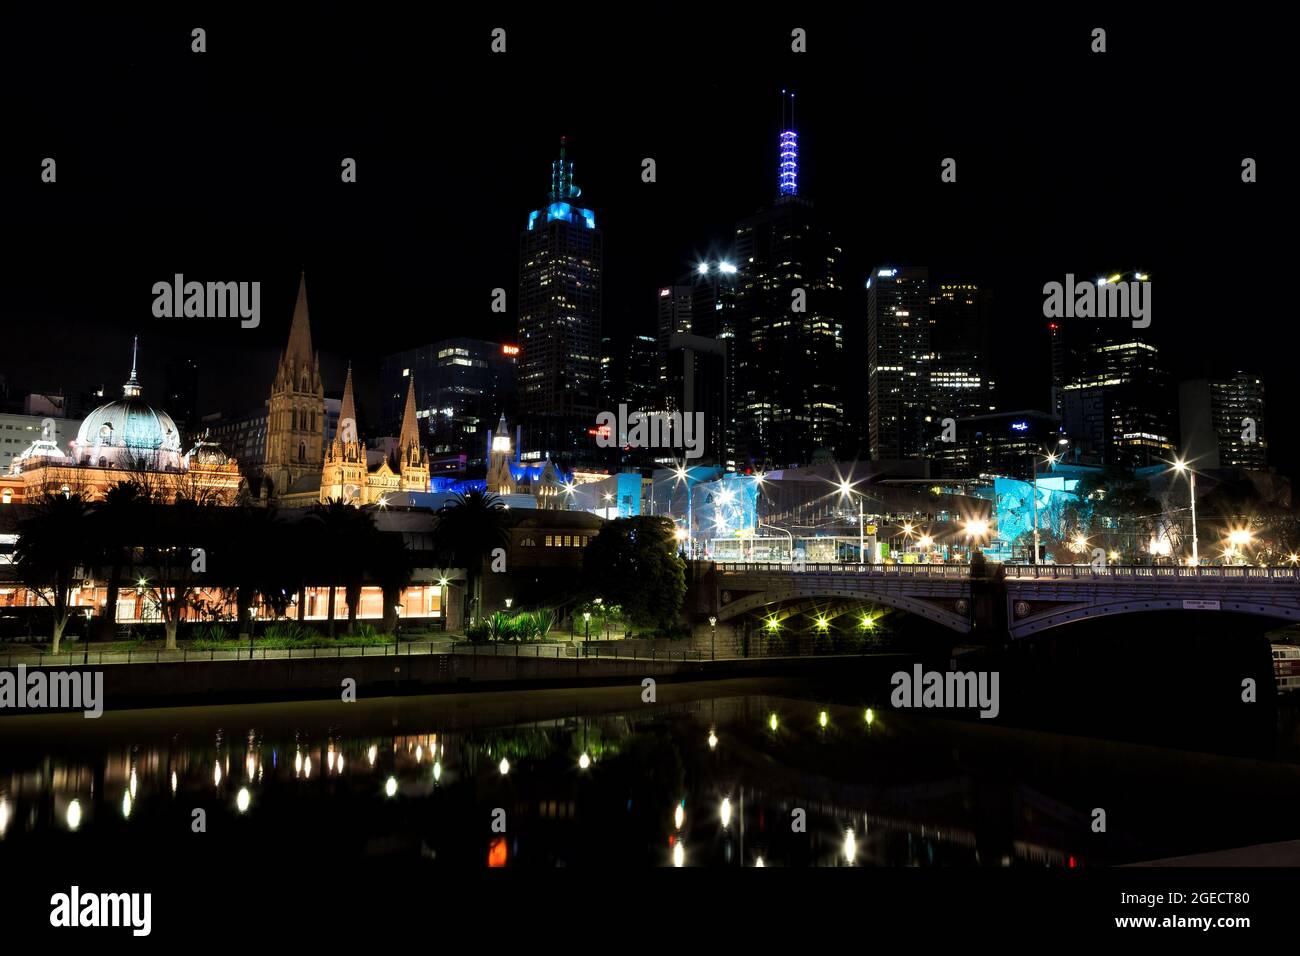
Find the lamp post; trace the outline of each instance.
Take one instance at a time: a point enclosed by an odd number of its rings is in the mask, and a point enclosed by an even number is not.
[[[601,615],[605,633],[604,635],[607,640],[608,636],[608,617],[603,606],[603,597],[598,597],[594,599],[594,603],[596,604]]]
[[[1040,566],[1040,545],[1038,511],[1039,498],[1038,491],[1038,457],[1036,454],[1033,459],[1033,506],[1032,510],[1033,518],[1033,545],[1034,551],[1032,565]],[[1058,459],[1056,452],[1047,452],[1044,457],[1050,466],[1054,466]],[[1061,438],[1058,442],[1058,446],[1068,445],[1068,439]]]
[[[859,564],[865,565],[865,515],[863,507],[863,500],[869,496],[852,488],[850,482],[846,479],[840,482],[839,491],[842,497],[853,496],[857,498],[859,509]]]
[[[1192,535],[1192,566],[1196,568],[1199,564],[1199,555],[1196,510],[1195,471],[1188,467],[1184,459],[1179,459],[1174,462],[1174,470],[1180,474],[1186,472],[1189,477],[1189,482]]]
[[[716,660],[716,628],[717,618],[714,614],[709,617],[709,621],[711,628],[711,660]]]
[[[85,608],[86,632],[83,644],[83,665],[88,665],[88,650],[92,612],[91,608]]]
[[[254,641],[255,629],[256,611],[255,607],[250,606],[248,610],[249,622],[250,646],[250,660],[252,660],[254,655]]]
[[[591,615],[590,611],[583,611],[584,625],[584,656],[589,655],[589,626]]]

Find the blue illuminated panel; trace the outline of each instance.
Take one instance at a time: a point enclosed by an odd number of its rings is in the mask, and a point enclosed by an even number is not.
[[[596,229],[596,223],[594,211],[587,209],[573,206],[566,202],[556,202],[549,205],[546,210],[546,222],[558,220],[583,225],[589,229]],[[530,212],[527,229],[532,230],[541,213],[541,209]]]
[[[798,152],[797,133],[793,131],[786,131],[780,135],[779,194],[792,196],[797,195],[798,185]]]

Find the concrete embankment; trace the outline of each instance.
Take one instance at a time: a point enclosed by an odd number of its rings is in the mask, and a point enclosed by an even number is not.
[[[646,678],[667,682],[774,676],[880,679],[909,659],[897,655],[766,658],[711,661],[590,658],[546,658],[460,654],[404,656],[172,662],[121,665],[27,668],[28,675],[38,671],[76,674],[88,671],[103,676],[103,707],[112,709],[234,702],[340,698],[347,680],[355,681],[357,692],[366,696],[453,693],[470,691],[639,684]],[[24,712],[7,706],[0,715]]]

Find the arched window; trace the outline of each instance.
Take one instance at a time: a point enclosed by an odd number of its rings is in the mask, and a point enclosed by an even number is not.
[[[5,488],[0,491],[0,503],[5,504],[11,504],[13,497],[13,490],[10,488]]]
[[[98,459],[98,467],[102,468],[106,468],[108,463],[106,457],[102,456]]]
[[[299,451],[299,462],[305,462],[305,443],[300,442]]]

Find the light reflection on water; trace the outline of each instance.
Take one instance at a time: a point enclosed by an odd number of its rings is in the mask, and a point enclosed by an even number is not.
[[[444,866],[1085,866],[1152,858],[1297,836],[1289,821],[1227,805],[1217,826],[1192,828],[1173,809],[1193,786],[1239,792],[1249,776],[1277,801],[1300,797],[1300,768],[1208,756],[1187,754],[922,719],[885,710],[762,694],[743,694],[623,709],[576,709],[572,698],[557,702],[545,718],[494,723],[470,702],[422,703],[430,721],[418,733],[353,726],[284,707],[276,719],[250,728],[242,708],[205,708],[205,718],[162,741],[149,729],[114,731],[103,742],[71,740],[66,733],[27,736],[21,746],[0,746],[0,855],[58,845],[149,856],[188,830],[195,808],[204,809],[224,851],[240,852],[272,841],[284,853],[417,857]],[[1090,811],[1106,807],[1110,832],[1093,834]],[[410,702],[397,701],[392,721],[409,724]]]

